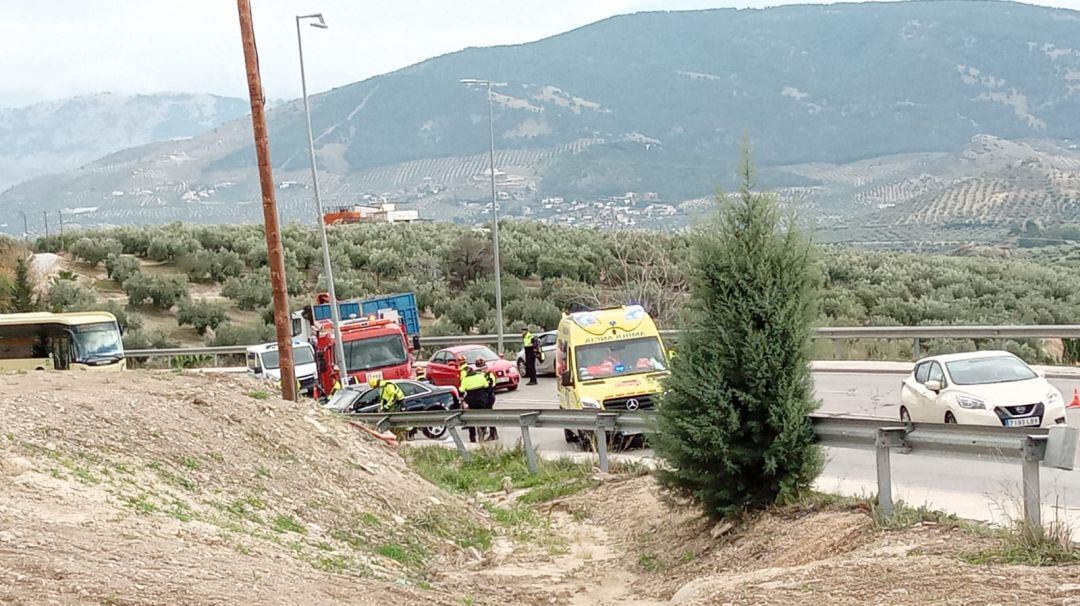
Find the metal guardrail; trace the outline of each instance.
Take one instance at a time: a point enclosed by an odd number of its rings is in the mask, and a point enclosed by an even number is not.
[[[125,352],[125,356],[129,358],[170,357],[207,355],[244,355],[248,346],[220,346],[218,347],[189,347],[135,350],[129,350]]]
[[[1025,521],[1033,527],[1041,525],[1040,464],[1069,471],[1075,468],[1080,429],[1065,427],[1024,429],[925,423],[900,425],[879,419],[839,417],[816,414],[809,416],[818,440],[822,446],[876,451],[877,464],[878,503],[884,515],[890,515],[893,507],[891,461],[891,450],[933,456],[1002,458],[1021,461]],[[652,433],[656,426],[656,412],[617,412],[584,410],[514,409],[352,414],[344,414],[351,419],[375,425],[380,429],[412,427],[445,426],[453,439],[460,455],[468,461],[470,454],[457,430],[461,428],[502,427],[520,427],[523,448],[531,471],[537,472],[537,460],[530,433],[531,428],[550,428],[592,432],[601,470],[607,473],[609,437],[621,432]]]
[[[1042,338],[1080,338],[1080,325],[1011,325],[1007,326],[919,326],[823,327],[816,329],[812,338],[836,341],[839,355],[843,341],[858,339],[909,339],[915,341],[915,353],[918,358],[920,340],[941,338],[960,339],[1019,339]],[[133,350],[125,353],[131,358],[170,357],[206,355],[216,356],[244,354],[247,346],[228,346]],[[488,345],[498,343],[497,334],[479,335],[433,336],[420,338],[422,345],[438,347],[469,344]],[[663,329],[660,333],[665,340],[672,342],[677,341],[680,331]],[[503,341],[517,346],[522,341],[519,334],[506,334]]]

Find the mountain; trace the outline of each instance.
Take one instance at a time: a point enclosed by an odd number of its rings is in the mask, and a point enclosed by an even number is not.
[[[814,186],[778,188],[777,193],[784,204],[812,216],[823,240],[883,248],[909,248],[912,243],[946,249],[974,241],[999,241],[1012,226],[1022,226],[1032,218],[1045,225],[1080,224],[1080,151],[1077,144],[1035,139],[1010,141],[987,135],[978,135],[959,151],[947,153],[900,154],[845,164],[818,163],[780,167],[783,171],[812,180]]]
[[[40,103],[20,108],[0,108],[0,189],[39,175],[67,171],[112,152],[157,141],[192,137],[230,120],[243,116],[250,110],[246,100],[208,95],[177,94],[125,95],[103,93]]]
[[[1004,2],[978,0],[810,5],[758,9],[639,13],[615,17],[531,44],[463,50],[317,95],[311,105],[326,201],[332,206],[381,197],[419,210],[426,217],[478,217],[485,211],[487,114],[483,92],[462,86],[460,78],[484,77],[507,84],[495,89],[495,128],[500,188],[507,213],[542,217],[547,213],[588,212],[613,215],[631,199],[639,212],[622,224],[671,224],[692,214],[696,200],[730,183],[743,137],[751,140],[761,186],[819,192],[802,211],[835,215],[840,223],[867,215],[857,187],[838,186],[812,167],[828,165],[872,171],[854,180],[889,185],[875,164],[945,161],[949,166],[927,166],[927,174],[946,173],[973,138],[1046,141],[1065,150],[1080,131],[1080,12]],[[248,117],[192,138],[125,150],[61,175],[30,180],[0,195],[1,207],[99,207],[90,221],[109,223],[175,220],[218,221],[258,218],[259,194]],[[284,216],[311,219],[305,127],[301,105],[294,101],[269,111],[272,157]]]

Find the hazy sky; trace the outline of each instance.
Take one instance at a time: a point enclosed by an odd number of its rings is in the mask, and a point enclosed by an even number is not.
[[[49,99],[96,92],[140,93],[166,91],[206,92],[247,98],[236,6],[234,0],[5,0],[0,18],[0,74],[0,106],[18,106]],[[759,7],[797,3],[779,0],[252,0],[264,87],[269,99],[299,97],[299,82],[294,15],[322,11],[330,27],[326,30],[304,29],[310,91],[321,91],[383,73],[435,56],[473,46],[520,43],[552,35],[617,14],[649,10],[673,10],[725,7]],[[1041,0],[1030,3],[1080,9],[1080,0]]]

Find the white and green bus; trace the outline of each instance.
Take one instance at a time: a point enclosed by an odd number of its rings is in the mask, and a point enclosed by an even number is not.
[[[120,330],[116,317],[106,312],[0,314],[0,372],[39,370],[71,370],[118,371],[126,368],[126,364]]]

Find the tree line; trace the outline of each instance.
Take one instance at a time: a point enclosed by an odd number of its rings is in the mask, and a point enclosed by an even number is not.
[[[821,246],[816,261],[821,267],[825,292],[819,322],[827,325],[1072,324],[1080,314],[1080,272],[1072,267],[1039,265],[1021,260],[861,251]],[[576,309],[630,303],[644,304],[663,326],[672,327],[686,298],[693,255],[688,234],[645,231],[604,231],[509,220],[501,225],[504,314],[508,330],[525,324],[553,330],[562,313]],[[86,231],[77,237],[40,239],[35,246],[38,251],[66,252],[88,265],[102,265],[128,296],[132,307],[177,308],[178,319],[202,332],[214,331],[215,344],[269,335],[267,327],[230,327],[224,304],[194,301],[190,295],[190,284],[221,284],[221,293],[237,309],[258,311],[267,323],[273,322],[265,242],[261,227],[252,225],[173,225],[128,227]],[[495,331],[492,246],[488,231],[449,223],[365,224],[335,227],[329,232],[330,252],[340,299],[415,291],[419,305],[437,318],[424,331],[432,335]],[[312,293],[324,290],[320,244],[314,229],[294,224],[283,228],[287,276],[294,307],[309,303]],[[80,285],[54,285],[47,302],[54,309],[82,305],[94,294],[78,292]],[[145,262],[168,264],[175,273],[145,272],[140,268]]]

